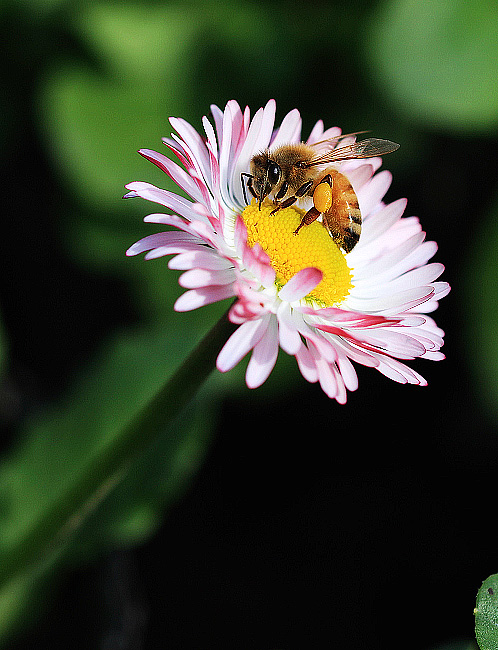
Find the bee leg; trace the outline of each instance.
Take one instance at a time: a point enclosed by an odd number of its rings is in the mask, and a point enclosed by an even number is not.
[[[275,203],[278,204],[284,197],[287,193],[288,189],[288,183],[287,181],[283,181],[283,182],[280,189],[276,195],[275,196]]]
[[[299,197],[295,196],[291,196],[281,203],[279,203],[276,207],[270,214],[270,216],[274,214],[281,209],[284,209],[296,202]]]
[[[313,184],[312,180],[305,182],[296,192],[295,195],[291,196],[281,203],[279,203],[275,209],[269,214],[272,215],[279,210],[288,207],[297,201],[297,199],[303,197],[311,188]],[[275,198],[277,199],[282,198],[285,194],[288,188],[288,184],[285,182],[281,189],[278,193]],[[285,184],[285,191],[283,194],[282,191]],[[279,196],[281,193],[281,197]]]
[[[308,225],[314,222],[320,215],[320,211],[313,206],[303,217],[298,227],[292,234],[297,235],[299,231],[303,226]]]

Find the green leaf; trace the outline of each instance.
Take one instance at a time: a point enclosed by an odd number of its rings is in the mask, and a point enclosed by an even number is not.
[[[476,606],[474,610],[475,618],[475,627],[476,637],[480,650],[498,650],[498,574],[494,574],[484,580],[477,594]]]
[[[498,247],[498,197],[496,197],[494,204],[488,215],[480,221],[468,255],[463,276],[466,280],[464,284],[466,312],[465,322],[467,329],[464,333],[468,361],[474,372],[476,379],[476,398],[482,400],[493,417],[498,418],[498,329],[495,325],[498,321],[498,262],[496,254]]]
[[[161,5],[156,7],[127,3],[112,4],[96,2],[83,5],[73,18],[72,28],[99,63],[98,71],[76,62],[53,65],[44,80],[39,96],[41,123],[48,146],[70,185],[84,203],[96,207],[102,214],[107,210],[116,211],[116,199],[124,193],[124,184],[147,174],[152,183],[156,177],[168,185],[167,176],[145,164],[135,152],[142,147],[160,147],[167,151],[159,139],[172,131],[166,119],[170,115],[183,114],[191,92],[188,82],[191,74],[193,37],[200,27],[199,21],[188,20],[184,11],[179,7]]]
[[[217,401],[212,390],[206,390],[197,403],[198,411],[193,406],[183,413],[181,409],[213,368],[215,356],[234,327],[223,318],[178,369],[173,371],[199,337],[192,331],[179,330],[175,332],[147,330],[121,336],[102,353],[102,357],[70,391],[62,404],[27,427],[22,443],[0,467],[0,614],[0,641],[9,633],[36,593],[43,588],[49,568],[53,572],[60,560],[89,558],[113,546],[135,543],[144,539],[154,531],[168,506],[180,495],[203,458],[216,420]]]
[[[498,4],[493,0],[390,0],[380,4],[370,26],[367,55],[372,64],[374,73],[395,108],[411,121],[418,120],[428,127],[467,131],[488,131],[498,127]]]

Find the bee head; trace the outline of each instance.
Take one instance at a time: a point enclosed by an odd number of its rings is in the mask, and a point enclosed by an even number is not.
[[[267,152],[254,156],[251,162],[252,182],[255,196],[258,200],[260,209],[263,201],[270,193],[280,181],[282,173],[281,167],[273,160],[269,156]]]

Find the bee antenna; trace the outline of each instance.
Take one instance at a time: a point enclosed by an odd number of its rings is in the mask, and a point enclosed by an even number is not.
[[[247,177],[251,179],[253,178],[253,175],[248,173],[241,173],[241,183],[243,191],[245,203],[248,205],[248,203],[246,191],[246,187],[244,181],[244,177]]]

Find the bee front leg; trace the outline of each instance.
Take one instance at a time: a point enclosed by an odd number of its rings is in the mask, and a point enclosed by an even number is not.
[[[290,206],[294,203],[296,202],[299,197],[295,196],[291,196],[284,201],[278,204],[274,210],[270,213],[270,216],[274,214],[278,211],[282,209],[284,209]]]

